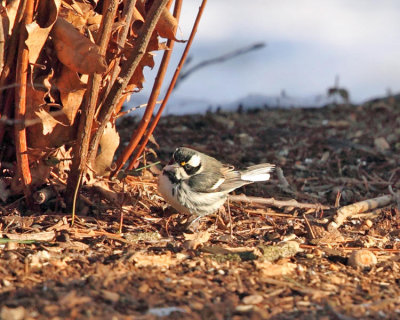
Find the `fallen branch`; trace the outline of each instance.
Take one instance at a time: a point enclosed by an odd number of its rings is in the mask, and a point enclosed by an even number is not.
[[[395,201],[395,196],[391,195],[386,195],[379,197],[362,201],[349,205],[339,208],[333,219],[328,225],[328,230],[331,231],[336,229],[340,227],[347,218],[356,214],[379,208],[386,206]]]
[[[264,204],[279,207],[293,207],[305,209],[314,209],[318,210],[320,209],[327,210],[332,208],[330,207],[319,204],[305,203],[300,203],[294,199],[286,200],[277,200],[273,198],[265,198],[248,196],[241,194],[243,195],[230,195],[229,198],[230,201],[241,202],[251,203]]]

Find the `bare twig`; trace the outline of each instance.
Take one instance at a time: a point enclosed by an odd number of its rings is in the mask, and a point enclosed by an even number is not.
[[[206,5],[207,1],[203,0],[201,5],[189,38],[184,51],[169,86],[162,103],[150,127],[147,132],[139,149],[135,154],[132,159],[128,167],[132,169],[136,161],[140,156],[143,152],[148,141],[158,123],[162,113],[172,92],[174,88],[179,75],[181,69],[186,59],[201,19],[202,14]]]
[[[165,51],[153,86],[151,94],[149,98],[148,105],[141,121],[138,127],[133,134],[129,143],[127,147],[123,151],[120,157],[117,159],[116,164],[117,165],[116,170],[111,174],[113,175],[119,171],[129,158],[137,146],[144,135],[153,114],[156,101],[159,95],[161,88],[168,66],[172,52],[174,44],[174,40],[168,40],[167,47],[168,45],[168,50]],[[176,19],[179,19],[181,8],[182,1],[180,0],[175,3],[174,15]],[[128,168],[128,169],[132,169],[134,163],[132,160]],[[136,161],[135,156],[134,161]]]
[[[177,88],[180,83],[189,76],[200,69],[208,66],[214,64],[221,63],[236,57],[247,53],[256,50],[261,49],[267,45],[264,43],[256,43],[249,46],[244,47],[222,55],[211,59],[205,60],[189,68],[181,73],[174,88]]]
[[[136,0],[130,0],[132,1],[127,1],[124,7],[122,14],[121,20],[124,21],[124,25],[118,38],[117,43],[118,47],[122,49],[124,48],[128,33],[131,27],[131,22],[134,10],[135,10]],[[104,96],[106,97],[111,89],[119,72],[120,72],[120,68],[119,64],[120,64],[121,57],[120,56],[115,59],[115,64],[114,68],[112,72],[110,83]]]
[[[118,118],[119,118],[131,112],[135,111],[139,109],[144,108],[148,106],[147,102],[146,104],[142,104],[138,106],[133,107],[125,111],[120,112],[117,117]],[[156,104],[161,104],[162,102],[162,100],[158,101],[157,100]]]
[[[104,102],[99,113],[98,120],[100,125],[94,135],[90,145],[89,154],[88,158],[93,159],[97,151],[99,142],[106,126],[119,101],[133,74],[146,51],[149,41],[163,10],[169,0],[157,0],[154,1],[143,25],[140,33],[135,43],[132,54],[130,56],[124,63],[121,68],[121,71]]]
[[[300,203],[294,199],[288,200],[277,200],[273,198],[265,198],[248,196],[241,194],[243,195],[230,195],[229,198],[231,201],[242,202],[262,204],[274,206],[279,207],[292,207],[304,209],[314,209],[318,210],[321,209],[326,210],[331,208],[320,204],[304,203]]]
[[[312,226],[308,220],[306,215],[304,214],[303,213],[303,218],[306,224],[306,226],[309,231],[311,238],[311,239],[315,239],[316,238],[314,230]]]
[[[71,171],[68,177],[65,199],[68,209],[72,209],[76,191],[80,189],[81,177],[85,172],[90,139],[90,135],[97,103],[101,80],[102,78],[100,74],[92,74],[89,78],[86,100],[83,108],[78,130],[77,142],[74,146],[74,157],[72,162]],[[100,34],[100,38],[98,39],[99,53],[104,56],[106,52],[107,46],[109,41],[114,20],[119,1],[117,0],[110,0],[105,3],[106,13],[103,17]]]
[[[353,215],[386,206],[395,201],[395,197],[392,195],[385,195],[380,197],[379,197],[362,201],[349,205],[340,208],[337,212],[333,219],[328,225],[328,230],[333,230],[339,228],[347,218]]]
[[[20,35],[19,42],[18,58],[16,76],[16,81],[18,85],[17,89],[15,92],[15,120],[24,120],[26,111],[26,89],[28,70],[28,50],[25,45],[27,34],[25,26],[31,23],[33,18],[34,0],[28,0],[26,4],[23,22],[20,26],[19,31]],[[20,124],[15,126],[15,134],[16,154],[18,175],[22,179],[24,194],[29,207],[32,203],[30,185],[32,181],[27,150],[26,128]]]

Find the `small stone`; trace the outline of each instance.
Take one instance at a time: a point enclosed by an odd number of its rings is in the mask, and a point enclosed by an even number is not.
[[[352,252],[350,256],[348,261],[349,265],[355,268],[362,268],[360,269],[370,268],[376,264],[377,264],[377,259],[374,253],[370,251],[365,249],[360,249],[362,250],[356,250]]]
[[[375,146],[378,151],[382,152],[386,151],[390,149],[390,146],[384,137],[378,137],[380,138],[375,138],[374,142]]]
[[[118,293],[106,290],[102,290],[102,295],[104,299],[114,303],[118,302],[118,301],[120,297]]]
[[[10,308],[6,306],[3,306],[1,309],[0,314],[0,318],[3,320],[21,320],[25,318],[25,308],[21,306],[16,308]]]
[[[147,293],[150,289],[150,287],[145,283],[144,283],[139,287],[138,291],[142,293]]]
[[[364,225],[369,228],[371,228],[373,226],[373,222],[370,220],[368,219],[364,221]]]

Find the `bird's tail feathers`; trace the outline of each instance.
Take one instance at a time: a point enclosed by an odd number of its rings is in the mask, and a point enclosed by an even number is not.
[[[275,165],[266,163],[262,164],[260,164],[248,167],[248,168],[240,172],[241,174],[241,180],[253,182],[265,181],[269,180],[270,176],[270,172],[271,172],[275,169]]]

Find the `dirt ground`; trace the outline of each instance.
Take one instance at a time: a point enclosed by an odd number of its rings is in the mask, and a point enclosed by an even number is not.
[[[123,181],[104,182],[84,188],[75,224],[71,227],[71,215],[62,212],[62,189],[53,201],[39,206],[32,212],[26,212],[23,199],[15,198],[10,203],[2,204],[0,220],[2,233],[0,257],[0,319],[317,319],[400,319],[400,222],[399,197],[393,196],[400,189],[400,103],[393,98],[373,102],[360,106],[334,106],[317,109],[278,110],[270,109],[163,118],[154,135],[156,144],[150,144],[145,160],[147,165],[159,160],[164,163],[178,145],[191,146],[238,167],[263,162],[275,163],[281,169],[268,183],[260,183],[237,190],[236,195],[243,194],[254,197],[252,202],[232,200],[226,206],[226,215],[206,217],[195,234],[182,229],[186,218],[168,207],[156,193],[156,167],[138,171],[137,176],[130,176]],[[327,228],[337,208],[387,194],[391,200],[380,208],[368,210],[350,217],[337,229]],[[137,122],[135,118],[127,117],[118,125],[123,141],[127,141]],[[365,255],[361,262],[353,262],[353,258],[362,248]],[[121,212],[124,216],[122,234],[118,233]],[[270,204],[261,203],[268,198]]]

